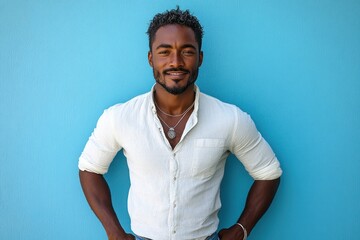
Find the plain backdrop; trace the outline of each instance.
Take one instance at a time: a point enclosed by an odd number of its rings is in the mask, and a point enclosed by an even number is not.
[[[132,1],[100,0],[47,1],[35,0],[0,0],[0,239],[8,240],[69,239],[106,239],[105,232],[85,201],[78,179],[77,160],[102,111],[115,103],[126,101],[139,94],[149,91],[154,82],[151,69],[147,63],[148,41],[146,31],[150,20],[154,14],[180,5],[181,9],[189,9],[200,19],[205,31],[203,42],[204,60],[197,83],[201,91],[237,105],[252,116],[258,128],[276,152],[284,171],[280,188],[272,206],[253,231],[249,239],[263,240],[338,239],[358,239],[360,235],[360,156],[360,0],[255,0],[202,1],[136,0]],[[232,225],[238,217],[243,207],[247,192],[252,180],[236,159],[232,155],[228,160],[221,191],[223,207],[220,213],[220,228]],[[131,230],[126,206],[129,183],[126,161],[120,151],[106,177],[111,188],[115,208],[125,229]]]

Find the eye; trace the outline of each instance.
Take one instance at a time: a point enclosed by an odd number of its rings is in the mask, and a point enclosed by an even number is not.
[[[169,51],[167,50],[161,50],[157,53],[160,55],[168,55],[169,53]]]
[[[182,53],[184,56],[192,56],[196,53],[192,50],[183,50]]]

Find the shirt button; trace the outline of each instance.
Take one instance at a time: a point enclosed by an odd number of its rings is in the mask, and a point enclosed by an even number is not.
[[[177,178],[176,177],[175,175],[173,179],[175,182]]]
[[[177,231],[173,230],[173,234],[177,233],[175,232]]]

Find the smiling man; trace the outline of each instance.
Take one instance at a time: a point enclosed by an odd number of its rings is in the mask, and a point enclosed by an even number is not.
[[[148,31],[150,48],[148,58],[156,83],[150,92],[136,97],[125,103],[116,105],[106,110],[100,118],[79,159],[80,179],[87,200],[104,227],[109,239],[168,240],[237,240],[246,239],[255,225],[269,207],[277,190],[282,172],[278,161],[270,147],[257,130],[251,118],[236,106],[224,103],[201,92],[195,84],[203,58],[201,49],[203,30],[197,18],[188,12],[178,8],[156,15],[151,22]],[[228,228],[217,232],[219,223],[218,212],[221,206],[220,195],[220,184],[224,174],[225,160],[231,152],[235,155],[254,179],[247,198],[246,204],[236,223]],[[128,206],[133,234],[125,232],[112,206],[110,191],[103,176],[107,171],[115,155],[120,149],[124,152],[129,168],[131,185],[128,197]]]
[[[198,69],[202,62],[202,53],[199,48],[199,44],[196,42],[195,35],[192,29],[185,26],[174,24],[170,24],[161,27],[158,30],[152,44],[151,49],[148,54],[149,63],[153,67],[154,77],[157,83],[163,87],[168,92],[174,95],[178,95],[182,93],[192,86],[196,80],[198,75]]]

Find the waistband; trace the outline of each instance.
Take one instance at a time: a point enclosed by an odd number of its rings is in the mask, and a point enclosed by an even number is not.
[[[219,240],[219,238],[217,234],[217,232],[216,232],[211,235],[205,238],[204,240]],[[136,239],[137,240],[153,240],[149,238],[148,238],[135,235]]]

